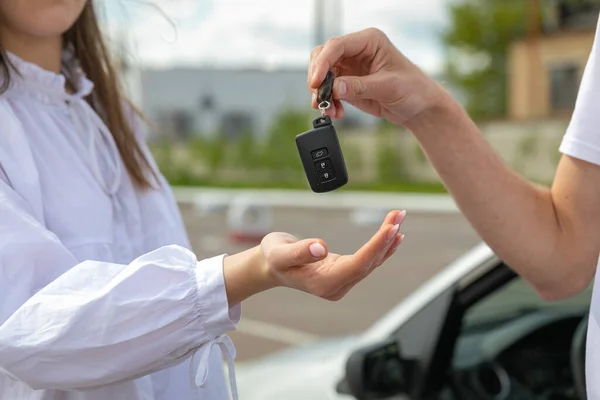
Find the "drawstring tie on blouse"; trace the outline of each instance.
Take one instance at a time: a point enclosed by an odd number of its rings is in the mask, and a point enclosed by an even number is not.
[[[230,387],[233,400],[238,400],[238,395],[235,374],[234,360],[236,356],[235,348],[229,336],[222,335],[205,343],[196,350],[191,357],[190,366],[190,379],[192,386],[198,389],[203,387],[207,381],[209,369],[209,359],[212,349],[216,346],[220,348],[227,363]],[[195,360],[197,354],[200,354],[200,359],[197,364]],[[198,390],[198,398],[200,399],[200,393]],[[194,375],[194,368],[196,368],[196,372]]]

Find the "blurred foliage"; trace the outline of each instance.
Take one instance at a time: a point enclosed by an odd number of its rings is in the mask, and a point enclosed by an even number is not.
[[[302,181],[258,181],[250,180],[244,181],[240,180],[228,181],[209,179],[195,179],[170,179],[169,183],[174,186],[186,186],[209,187],[237,189],[308,189],[308,184]],[[411,181],[399,181],[391,183],[384,183],[376,181],[372,182],[357,182],[351,180],[344,189],[348,190],[357,191],[394,192],[417,193],[423,193],[444,194],[448,192],[441,183],[435,183]]]
[[[303,112],[287,109],[278,114],[272,123],[269,129],[263,153],[264,166],[273,170],[278,170],[284,174],[303,173],[303,169],[295,142],[295,137],[299,134],[308,130],[311,126],[311,120],[308,112]]]
[[[344,139],[343,137],[340,137],[340,145],[343,152],[347,170],[349,176],[354,176],[361,173],[364,168],[363,152],[360,147],[356,144]]]
[[[408,176],[402,155],[400,151],[398,139],[398,128],[391,124],[380,123],[376,132],[377,138],[377,164],[378,178],[382,183],[387,184],[399,181],[407,180]]]
[[[470,114],[477,119],[486,119],[506,116],[507,103],[507,68],[508,54],[511,43],[526,36],[532,17],[530,9],[531,0],[455,0],[449,4],[450,23],[442,35],[442,41],[447,49],[447,53],[444,79],[460,91],[465,98],[466,106]],[[552,15],[554,8],[560,3],[584,12],[596,12],[600,0],[540,0],[540,20],[543,28],[546,17]]]
[[[226,139],[220,133],[209,136],[198,134],[182,141],[162,139],[153,141],[150,146],[161,172],[172,185],[245,188],[249,187],[272,188],[307,189],[308,185],[295,142],[295,136],[311,128],[312,117],[309,113],[289,109],[283,111],[274,119],[265,137],[259,138],[251,132],[246,132],[238,137]],[[381,124],[376,131],[377,145],[371,163],[377,178],[373,179],[372,174],[366,174],[364,169],[368,167],[365,149],[350,136],[345,135],[343,129],[336,126],[345,158],[350,179],[347,189],[354,190],[398,191],[445,193],[444,186],[438,183],[424,183],[411,181],[407,176],[404,162],[398,148],[398,128],[388,124]]]
[[[254,139],[254,134],[250,131],[243,133],[232,145],[231,164],[233,167],[248,168],[254,169],[260,167],[262,160],[261,148]]]
[[[514,168],[520,171],[524,170],[527,160],[532,158],[537,151],[540,145],[540,138],[539,133],[535,130],[524,135],[518,142],[515,150],[514,158],[512,163]]]
[[[415,159],[422,164],[425,164],[429,162],[427,157],[421,145],[417,142],[414,146],[415,146],[414,149]]]
[[[449,6],[450,25],[441,38],[449,50],[444,78],[465,95],[466,107],[471,115],[477,119],[500,117],[505,115],[507,99],[507,57],[510,43],[526,33],[528,14],[528,1],[520,0],[459,0]]]
[[[535,153],[539,145],[539,132],[531,132],[530,134],[522,138],[519,143],[518,148],[519,155],[526,158],[532,157]]]

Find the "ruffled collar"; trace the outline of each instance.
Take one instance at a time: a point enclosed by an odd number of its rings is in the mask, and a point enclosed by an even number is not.
[[[74,51],[68,48],[63,51],[62,58],[63,71],[59,74],[42,68],[35,64],[25,61],[13,53],[6,52],[7,56],[12,64],[19,73],[11,72],[9,88],[4,95],[11,96],[30,96],[47,103],[52,103],[68,101],[74,98],[84,98],[91,94],[94,88],[94,84],[88,79],[74,55]],[[74,85],[77,92],[72,94],[67,92],[66,84],[68,79]]]
[[[63,72],[59,74],[46,70],[32,63],[27,62],[12,53],[6,53],[18,73],[11,73],[11,78],[8,89],[2,96],[29,100],[35,99],[45,103],[61,106],[70,114],[77,130],[87,143],[91,169],[98,182],[110,196],[115,196],[121,184],[121,172],[120,155],[113,137],[103,120],[85,99],[93,90],[94,86],[80,67],[72,51],[67,49],[62,55]],[[68,93],[66,86],[67,80],[75,85],[77,92],[73,94]]]

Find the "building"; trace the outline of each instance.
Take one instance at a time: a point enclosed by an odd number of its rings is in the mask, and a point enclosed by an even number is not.
[[[600,1],[543,0],[543,19],[541,32],[515,42],[510,46],[508,57],[509,90],[508,103],[509,119],[516,120],[557,117],[561,118],[570,116],[574,107],[580,82],[593,44],[600,7]]]
[[[255,69],[175,68],[159,70],[146,69],[142,71],[140,76],[142,105],[143,111],[158,127],[161,134],[181,136],[200,135],[207,136],[220,134],[229,137],[235,136],[248,132],[260,137],[266,134],[277,114],[287,109],[303,111],[310,111],[311,98],[306,86],[307,76],[306,69],[265,70]],[[346,123],[354,125],[372,125],[376,119],[354,109],[349,109]],[[320,114],[314,110],[315,118]]]

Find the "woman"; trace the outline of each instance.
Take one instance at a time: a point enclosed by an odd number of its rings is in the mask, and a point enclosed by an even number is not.
[[[352,257],[328,253],[324,241],[313,239],[300,241],[285,233],[269,234],[258,247],[231,256],[223,255],[199,261],[191,251],[175,201],[141,137],[137,116],[119,94],[115,70],[111,67],[98,27],[93,2],[84,0],[0,0],[0,275],[0,398],[10,400],[107,400],[192,400],[197,385],[202,399],[223,399],[228,397],[219,351],[210,351],[217,345],[230,363],[235,351],[225,333],[234,329],[240,317],[240,302],[257,293],[282,286],[304,291],[333,301],[344,296],[352,287],[393,254],[402,239],[398,232],[405,213],[391,212],[373,238]],[[191,357],[191,366],[181,363]]]

